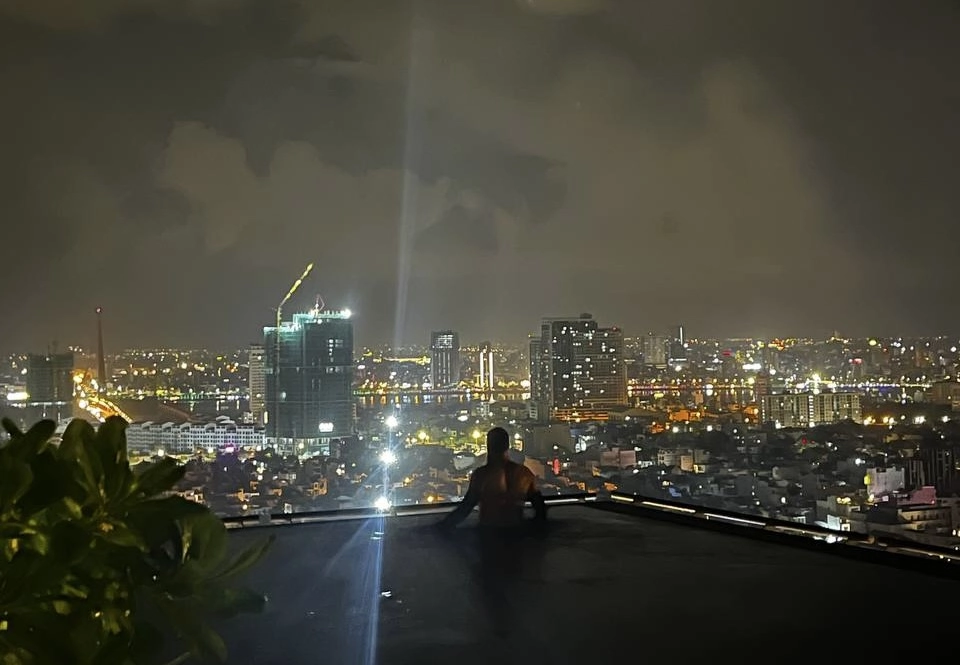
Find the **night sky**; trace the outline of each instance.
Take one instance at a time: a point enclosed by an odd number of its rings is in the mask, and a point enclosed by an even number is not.
[[[692,336],[960,333],[957,293],[960,226],[960,5],[954,2],[862,0],[622,0],[330,0],[0,0],[0,215],[3,231],[1,350],[43,350],[49,343],[93,345],[96,305],[104,306],[107,346],[228,346],[254,341],[287,288],[310,260],[317,268],[288,311],[308,306],[316,296],[357,312],[357,341],[425,343],[430,329],[458,328],[463,339],[519,341],[543,315],[590,313],[633,334],[684,323]]]

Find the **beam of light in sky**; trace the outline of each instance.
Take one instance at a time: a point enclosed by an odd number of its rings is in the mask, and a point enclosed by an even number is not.
[[[403,165],[404,180],[402,190],[401,210],[399,215],[397,296],[395,306],[394,349],[401,346],[406,322],[413,237],[415,233],[419,212],[417,182],[413,175],[422,155],[423,121],[420,105],[424,80],[420,70],[425,48],[425,34],[418,24],[416,8],[411,21],[405,104],[405,139]]]

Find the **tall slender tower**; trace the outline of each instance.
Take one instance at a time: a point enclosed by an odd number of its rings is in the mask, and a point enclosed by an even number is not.
[[[102,307],[96,307],[97,323],[98,349],[97,351],[98,359],[98,375],[97,379],[99,392],[105,392],[107,382],[104,351],[102,324]]]

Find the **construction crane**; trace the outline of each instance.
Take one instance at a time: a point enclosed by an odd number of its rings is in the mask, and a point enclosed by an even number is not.
[[[274,389],[274,408],[273,416],[275,420],[274,428],[275,436],[278,446],[280,441],[280,425],[278,417],[279,413],[280,395],[280,385],[279,381],[281,348],[280,339],[280,331],[282,323],[282,310],[284,306],[291,298],[311,272],[315,264],[311,263],[306,266],[302,274],[293,284],[289,290],[280,302],[276,311],[276,330],[274,340],[275,352],[273,373]]]
[[[314,263],[309,263],[301,275],[293,284],[287,293],[280,302],[277,308],[276,321],[278,331],[282,322],[282,308],[290,299],[299,288],[303,282],[313,269]]]

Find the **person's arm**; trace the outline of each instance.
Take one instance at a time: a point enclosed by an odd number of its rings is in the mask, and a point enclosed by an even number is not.
[[[530,471],[528,487],[527,500],[531,502],[535,512],[535,521],[541,522],[546,520],[546,506],[543,496],[538,487],[536,481],[536,477]]]
[[[478,503],[480,498],[479,485],[479,477],[480,473],[478,469],[472,474],[466,495],[457,507],[447,515],[439,524],[442,528],[452,528],[456,526],[464,520]]]

